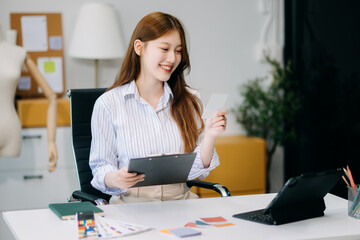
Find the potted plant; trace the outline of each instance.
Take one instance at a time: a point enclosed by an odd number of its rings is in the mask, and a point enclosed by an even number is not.
[[[247,82],[240,86],[240,94],[244,100],[231,111],[235,114],[236,121],[242,125],[246,131],[248,136],[254,136],[262,138],[266,140],[266,175],[267,177],[266,190],[268,193],[270,186],[269,179],[269,171],[271,166],[272,158],[277,146],[282,146],[286,142],[296,138],[296,133],[294,125],[295,120],[300,107],[300,100],[299,95],[296,91],[297,85],[292,76],[291,65],[289,61],[284,67],[277,61],[265,56],[266,63],[270,65],[271,69],[270,73],[271,83],[269,86],[265,86],[266,77],[256,78]]]

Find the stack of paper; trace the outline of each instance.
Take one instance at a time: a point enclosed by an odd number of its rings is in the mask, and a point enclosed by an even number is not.
[[[112,238],[125,236],[139,233],[153,229],[152,227],[149,227],[141,225],[124,222],[123,222],[98,216],[95,216],[95,221],[98,229],[99,237],[104,239],[108,238]]]
[[[176,228],[166,229],[160,230],[160,232],[175,236],[181,238],[193,236],[201,235],[201,232],[189,227],[179,227],[181,228]]]

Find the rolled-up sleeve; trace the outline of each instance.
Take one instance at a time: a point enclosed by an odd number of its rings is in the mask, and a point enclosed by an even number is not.
[[[220,164],[218,155],[214,147],[214,152],[211,160],[210,165],[208,168],[204,168],[204,166],[201,157],[201,145],[202,144],[198,145],[194,151],[196,153],[197,153],[194,163],[191,170],[190,171],[189,176],[189,180],[196,178],[198,178],[202,179],[208,176],[211,170],[215,169],[219,164]]]
[[[197,153],[194,163],[188,177],[190,180],[195,178],[199,178],[201,179],[206,177],[209,175],[210,171],[217,167],[220,163],[218,155],[214,147],[213,151],[213,155],[211,160],[210,165],[208,168],[204,168],[204,166],[201,157],[201,148],[203,137],[203,135],[204,134],[200,135],[198,140],[198,144],[194,151],[196,153]],[[192,93],[196,95],[199,99],[201,99],[200,95],[197,91],[193,90],[191,90]],[[200,126],[200,121],[199,119],[198,125]]]
[[[112,188],[108,188],[105,184],[105,175],[110,172],[118,170],[118,165],[116,145],[116,138],[112,123],[111,112],[107,109],[105,105],[101,100],[101,97],[95,103],[92,115],[91,124],[92,138],[90,154],[89,164],[92,171],[93,178],[91,182],[91,185],[102,192],[111,195],[118,195],[123,192],[127,191],[127,189]]]

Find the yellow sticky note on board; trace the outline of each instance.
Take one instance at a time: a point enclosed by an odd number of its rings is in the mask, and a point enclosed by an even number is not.
[[[55,72],[55,62],[53,61],[46,61],[42,64],[44,64],[44,72],[47,73],[51,73]]]

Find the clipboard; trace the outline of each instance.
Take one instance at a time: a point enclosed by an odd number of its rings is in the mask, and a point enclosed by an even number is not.
[[[155,156],[140,158],[130,159],[128,170],[129,173],[135,172],[139,174],[145,174],[145,180],[136,184],[131,187],[138,187],[158,185],[180,183],[184,183],[187,179],[192,166],[196,157],[196,153],[185,153],[183,154],[175,154]]]

